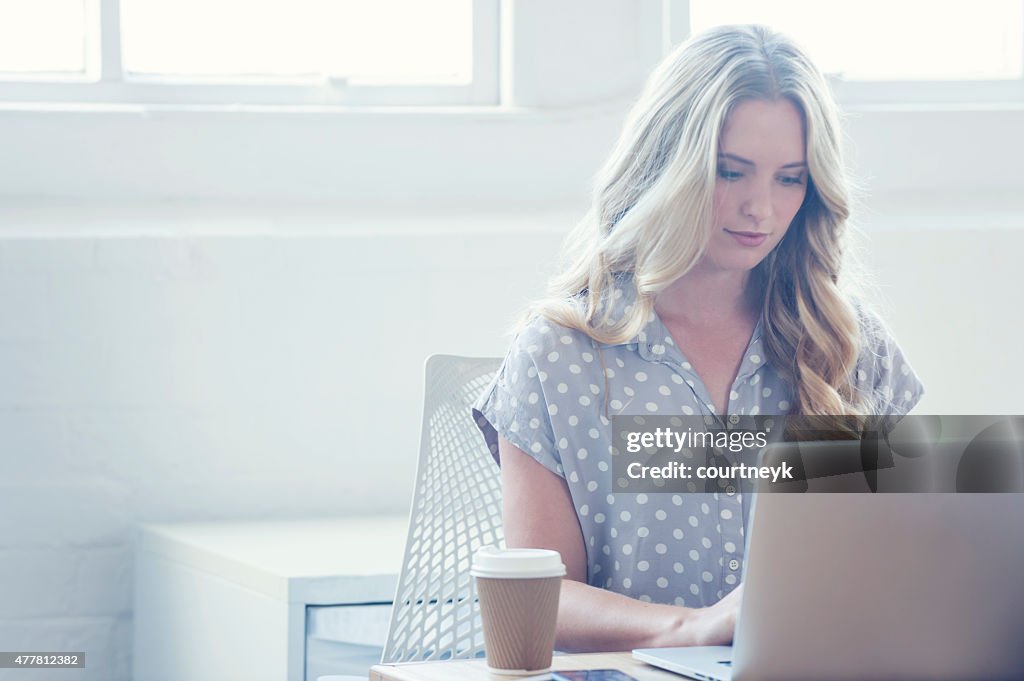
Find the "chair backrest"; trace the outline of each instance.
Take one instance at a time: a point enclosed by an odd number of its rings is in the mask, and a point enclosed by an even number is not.
[[[470,570],[472,556],[479,547],[493,544],[504,545],[501,517],[500,473],[471,415],[471,407],[497,372],[501,359],[433,355],[426,363],[425,398],[420,453],[405,554],[381,662],[395,662],[476,657],[483,654],[483,638],[477,598]]]

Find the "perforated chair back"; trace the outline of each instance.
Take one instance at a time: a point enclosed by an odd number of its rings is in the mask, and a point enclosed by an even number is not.
[[[382,659],[382,663],[477,657],[483,654],[483,637],[477,598],[470,572],[472,556],[481,545],[504,545],[501,517],[500,473],[471,415],[471,407],[500,367],[500,359],[434,355],[427,360],[421,446],[405,554]]]

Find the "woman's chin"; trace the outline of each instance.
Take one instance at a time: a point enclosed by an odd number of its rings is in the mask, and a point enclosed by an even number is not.
[[[765,255],[750,253],[743,253],[741,254],[727,254],[716,257],[706,257],[706,265],[711,269],[721,271],[730,271],[739,274],[745,274],[750,272],[760,264],[764,259]]]

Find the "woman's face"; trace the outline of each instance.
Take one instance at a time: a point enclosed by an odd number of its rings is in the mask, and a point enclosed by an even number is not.
[[[727,118],[720,139],[711,236],[704,263],[716,269],[749,271],[762,261],[782,239],[805,197],[808,177],[805,148],[805,134],[802,116],[794,104],[787,100],[775,101],[746,100],[737,104]]]

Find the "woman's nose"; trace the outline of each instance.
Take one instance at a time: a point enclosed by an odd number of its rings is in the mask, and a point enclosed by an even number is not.
[[[759,224],[768,218],[772,216],[772,209],[771,192],[769,188],[765,187],[754,187],[743,204],[742,209],[745,216],[749,217]]]

